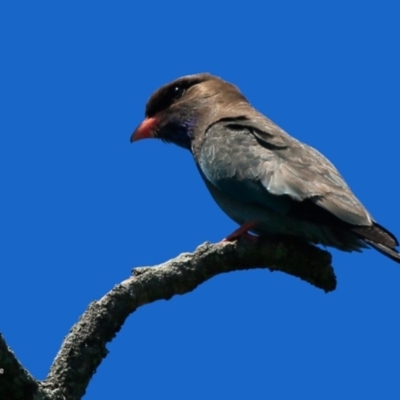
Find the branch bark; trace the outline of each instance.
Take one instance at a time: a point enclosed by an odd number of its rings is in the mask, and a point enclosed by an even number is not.
[[[5,385],[0,375],[0,399],[10,399],[46,398],[51,399],[81,399],[85,392],[91,378],[108,351],[105,345],[114,338],[128,316],[141,306],[162,299],[168,300],[174,295],[188,293],[207,280],[221,273],[258,268],[266,268],[272,271],[281,271],[299,278],[327,292],[334,290],[336,286],[336,280],[331,263],[331,254],[316,247],[305,243],[285,240],[260,240],[256,242],[244,238],[237,242],[223,242],[216,244],[205,243],[197,248],[194,253],[184,253],[175,258],[157,266],[136,268],[130,278],[118,284],[100,300],[92,303],[67,335],[50,369],[48,376],[43,382],[35,381],[22,367],[11,352],[3,352],[0,345],[0,366],[18,363],[14,369],[10,369],[11,376],[6,377],[13,385]]]

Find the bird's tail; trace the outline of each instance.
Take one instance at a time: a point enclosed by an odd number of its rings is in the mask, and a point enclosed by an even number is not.
[[[364,241],[381,253],[395,261],[395,262],[400,263],[400,254],[396,249],[388,247],[379,243],[374,243],[374,242],[367,239],[364,239]]]
[[[395,247],[399,245],[398,241],[394,235],[386,229],[378,224],[374,222],[372,226],[361,226],[355,227],[351,230],[354,232],[364,241],[369,245],[374,248],[381,253],[395,261],[395,262],[400,263],[400,254]]]

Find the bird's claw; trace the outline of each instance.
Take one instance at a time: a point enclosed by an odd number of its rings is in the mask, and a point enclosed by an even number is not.
[[[250,221],[245,223],[225,238],[221,241],[224,242],[229,242],[237,240],[243,237],[253,241],[258,241],[258,237],[249,233],[248,231],[253,228],[256,224],[256,222],[254,221]]]

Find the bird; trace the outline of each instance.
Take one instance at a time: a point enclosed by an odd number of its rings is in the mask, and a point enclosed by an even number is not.
[[[314,148],[297,140],[252,106],[236,85],[208,73],[199,73],[178,78],[162,86],[152,94],[146,104],[144,121],[132,132],[130,141],[134,142],[148,138],[159,139],[167,143],[172,143],[190,151],[200,174],[212,197],[223,211],[241,227],[226,237],[226,241],[235,241],[243,236],[260,237],[287,237],[313,244],[331,247],[347,252],[358,251],[372,247],[400,264],[400,254],[396,248],[399,244],[395,236],[375,221],[367,210],[352,192],[342,176],[331,162]]]

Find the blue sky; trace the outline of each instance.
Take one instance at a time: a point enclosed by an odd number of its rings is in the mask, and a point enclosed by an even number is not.
[[[393,1],[291,1],[226,3],[209,2],[66,2],[3,2],[0,6],[1,61],[0,66],[0,180],[1,184],[0,235],[1,245],[0,330],[22,363],[39,379],[43,379],[65,335],[87,306],[129,275],[132,267],[154,265],[195,248],[206,240],[217,242],[237,227],[213,202],[199,176],[189,153],[174,146],[148,140],[131,145],[128,137],[143,117],[145,103],[154,89],[179,76],[200,72],[211,72],[238,85],[253,105],[297,138],[317,148],[333,162],[376,220],[400,237],[399,194],[399,133],[400,79],[398,5]],[[110,345],[109,352],[93,379],[84,399],[123,398],[230,399],[342,399],[365,398],[399,399],[399,342],[400,266],[370,249],[362,254],[349,254],[332,251],[338,282],[338,290],[328,295],[290,276],[260,270],[221,275],[187,295],[145,306],[133,314]]]

